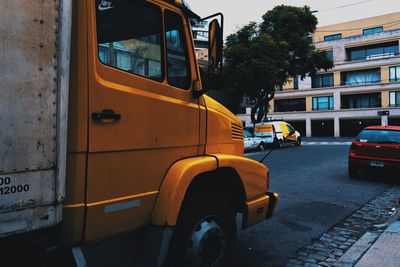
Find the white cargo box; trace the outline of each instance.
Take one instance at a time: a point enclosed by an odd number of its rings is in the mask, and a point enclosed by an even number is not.
[[[67,122],[67,105],[69,70],[69,53],[71,1],[48,1],[2,0],[0,11],[0,60],[1,64],[0,77],[0,236],[29,231],[55,225],[61,220],[61,204],[64,197]]]

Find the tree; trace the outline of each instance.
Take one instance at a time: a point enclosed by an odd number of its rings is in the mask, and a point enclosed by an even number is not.
[[[308,6],[298,7],[280,5],[264,14],[261,23],[251,22],[240,29],[235,33],[228,36],[226,41],[225,54],[224,85],[223,89],[230,101],[225,103],[233,112],[237,111],[244,93],[257,100],[256,106],[262,111],[265,105],[274,97],[275,88],[287,82],[288,78],[298,76],[303,78],[307,75],[314,75],[318,69],[328,70],[333,67],[332,61],[326,57],[325,53],[316,49],[312,42],[312,34],[316,31],[317,20]]]

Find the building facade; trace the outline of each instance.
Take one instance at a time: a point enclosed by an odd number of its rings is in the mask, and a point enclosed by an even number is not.
[[[400,125],[400,57],[399,53],[400,37],[400,12],[386,15],[321,27],[319,27],[313,37],[316,48],[326,53],[334,62],[334,68],[327,71],[320,71],[313,77],[307,77],[302,80],[297,77],[288,81],[281,90],[277,91],[274,100],[270,102],[270,112],[267,117],[286,120],[306,136],[355,136],[365,127],[371,125]],[[238,115],[247,127],[251,125],[250,114],[250,108],[246,108],[247,113]]]

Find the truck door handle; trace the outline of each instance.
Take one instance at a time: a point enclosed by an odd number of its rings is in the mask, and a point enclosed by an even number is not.
[[[114,113],[114,111],[110,109],[106,109],[99,113],[92,113],[92,120],[95,121],[104,121],[111,120],[114,122],[118,121],[121,119],[121,115],[117,113]]]

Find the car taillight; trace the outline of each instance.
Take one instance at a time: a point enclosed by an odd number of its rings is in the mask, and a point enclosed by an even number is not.
[[[356,156],[356,145],[354,143],[350,146],[349,155],[350,156]]]

